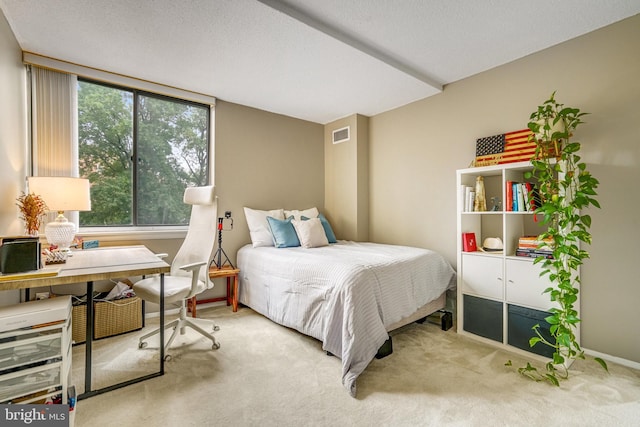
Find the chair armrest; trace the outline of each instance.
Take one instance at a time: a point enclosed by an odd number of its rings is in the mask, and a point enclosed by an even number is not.
[[[179,268],[185,271],[193,271],[197,269],[202,266],[207,264],[207,262],[195,262],[197,263],[193,263],[182,266]]]
[[[181,266],[180,265],[180,269],[191,273],[192,277],[191,278],[191,290],[186,299],[193,297],[197,292],[197,286],[199,278],[200,272],[201,267],[207,264],[207,262],[197,262]]]

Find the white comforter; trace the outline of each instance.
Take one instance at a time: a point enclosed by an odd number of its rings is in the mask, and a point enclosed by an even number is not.
[[[356,393],[356,380],[375,356],[379,348],[388,338],[386,327],[410,315],[454,285],[455,272],[440,254],[426,249],[392,245],[340,241],[329,246],[309,249],[301,248],[252,247],[248,244],[238,251],[237,260],[240,271],[240,286],[239,301],[272,320],[322,341],[323,349],[342,359],[342,382],[353,397]]]

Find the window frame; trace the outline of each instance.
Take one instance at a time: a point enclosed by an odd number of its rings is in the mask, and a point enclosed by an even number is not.
[[[76,235],[81,236],[94,236],[99,237],[104,241],[121,241],[121,235],[126,234],[127,238],[158,239],[183,238],[189,225],[164,225],[160,224],[150,225],[137,225],[137,216],[138,199],[137,195],[138,175],[138,164],[136,160],[138,156],[138,97],[143,96],[160,100],[174,102],[185,105],[195,106],[206,110],[207,118],[207,169],[206,173],[207,181],[205,185],[212,185],[214,174],[214,130],[215,104],[209,104],[152,91],[96,79],[89,77],[77,75],[78,84],[82,82],[99,85],[118,90],[130,92],[133,96],[132,113],[133,122],[132,127],[132,151],[130,160],[132,164],[132,225],[79,226]],[[78,149],[81,141],[78,139]]]

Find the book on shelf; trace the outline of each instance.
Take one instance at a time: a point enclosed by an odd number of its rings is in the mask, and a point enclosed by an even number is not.
[[[548,259],[553,259],[553,251],[549,250],[529,248],[517,248],[516,251],[516,256],[527,257],[533,258],[544,257]]]
[[[513,203],[518,207],[517,211],[527,211],[527,207],[525,195],[525,188],[522,183],[516,183],[517,201]]]
[[[474,211],[475,193],[474,187],[469,186],[465,185],[461,185],[460,191],[459,195],[462,212],[470,212]]]
[[[476,243],[475,233],[471,232],[464,232],[466,233],[462,233],[462,237],[463,249],[464,252],[473,252],[477,251],[477,241]]]
[[[518,249],[538,249],[551,250],[550,248],[552,247],[553,241],[551,238],[548,238],[541,240],[536,236],[521,236],[518,240]]]
[[[505,192],[506,204],[505,211],[522,212],[532,212],[540,206],[538,194],[534,184],[527,182],[518,182],[509,180],[505,182]]]

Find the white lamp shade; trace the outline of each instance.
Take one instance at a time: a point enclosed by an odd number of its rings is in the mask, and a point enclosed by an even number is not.
[[[51,211],[91,211],[90,184],[88,179],[70,177],[28,177],[29,193],[33,193],[41,197]]]
[[[45,233],[48,242],[52,245],[56,245],[61,251],[68,251],[74,239],[76,231],[76,226],[73,222],[69,222],[63,215],[63,211],[87,211],[91,210],[90,190],[90,184],[88,179],[69,177],[28,177],[28,182],[29,192],[41,197],[50,211],[57,211],[59,214],[55,221],[48,223],[45,227]]]

